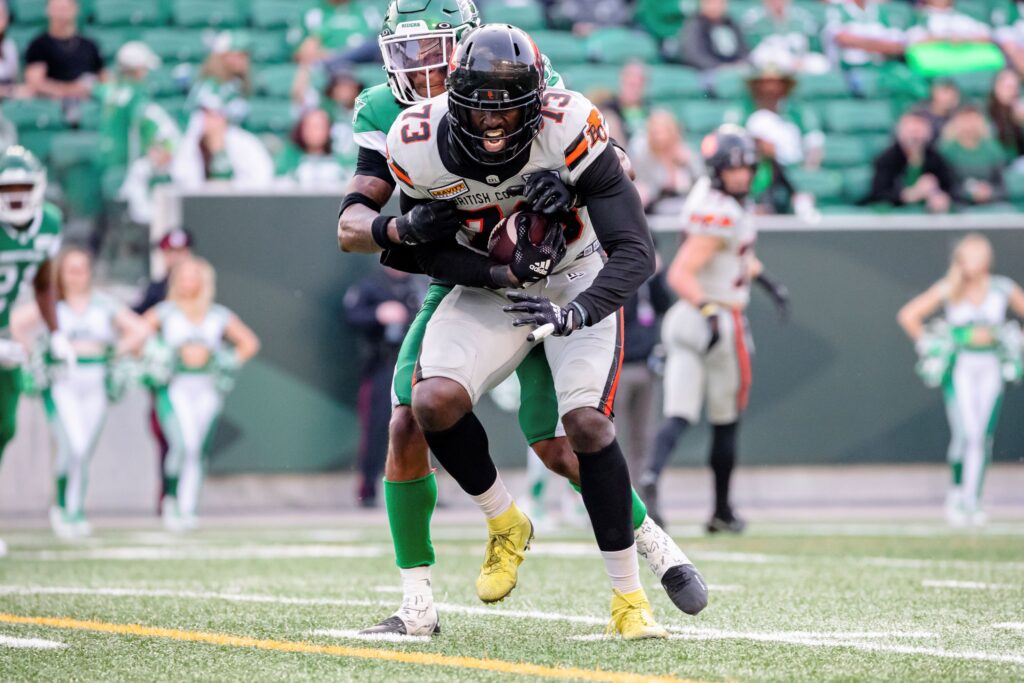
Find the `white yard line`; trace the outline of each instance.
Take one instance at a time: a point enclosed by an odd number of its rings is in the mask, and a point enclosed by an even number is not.
[[[1024,632],[1024,622],[1008,622],[1004,623],[992,624],[992,628],[1011,630]]]
[[[335,558],[357,558],[378,557],[392,552],[391,546],[381,545],[342,545],[302,544],[296,545],[269,544],[265,545],[245,545],[234,547],[213,547],[199,546],[171,547],[163,546],[155,547],[131,546],[75,550],[41,551],[17,553],[17,558],[50,561],[83,560],[128,560],[132,561],[157,560],[229,560],[252,559]]]
[[[64,643],[50,640],[31,638],[17,638],[0,634],[0,647],[26,649],[61,649],[67,647]]]
[[[948,588],[961,589],[984,590],[1011,590],[1024,589],[1024,584],[1015,585],[1009,584],[998,584],[973,581],[949,580],[933,580],[927,579],[922,581],[922,586],[932,588]]]
[[[385,633],[371,634],[363,634],[355,630],[327,629],[309,631],[309,635],[374,642],[406,643],[415,642],[430,642],[431,636],[414,636]]]

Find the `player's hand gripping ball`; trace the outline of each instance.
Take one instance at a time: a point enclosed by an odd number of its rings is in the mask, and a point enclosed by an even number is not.
[[[508,265],[515,276],[522,283],[533,282],[547,277],[564,257],[566,249],[562,222],[537,213],[521,211],[502,219],[493,229],[488,242],[488,250],[491,260],[502,265]]]

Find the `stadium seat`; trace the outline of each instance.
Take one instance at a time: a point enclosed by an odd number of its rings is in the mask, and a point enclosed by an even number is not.
[[[1018,206],[1024,204],[1024,173],[1016,172],[1007,172],[1004,177],[1004,180],[1009,198]]]
[[[651,63],[659,62],[658,46],[654,39],[648,34],[638,31],[622,28],[605,28],[596,30],[588,36],[585,43],[588,55],[594,62],[610,64],[622,64],[628,61],[635,60]]]
[[[166,28],[148,29],[142,33],[141,39],[159,55],[163,60],[173,62],[179,61],[192,62],[202,61],[208,53],[208,47],[204,38],[204,31],[196,29]]]
[[[797,85],[793,92],[793,96],[802,99],[836,99],[849,96],[849,90],[844,76],[840,71],[822,74],[806,74],[799,77]]]
[[[677,65],[657,64],[648,66],[646,92],[649,99],[655,102],[680,99],[698,99],[704,97],[705,89],[699,73],[694,69]]]
[[[810,170],[802,168],[792,168],[787,170],[787,175],[794,186],[798,191],[810,193],[815,197],[818,204],[826,205],[839,203],[843,199],[844,185],[843,175],[839,172],[826,170]]]
[[[250,10],[251,22],[254,27],[265,29],[284,28],[300,25],[304,3],[297,3],[293,0],[253,0]]]
[[[5,118],[9,121],[18,129],[19,133],[28,130],[56,130],[64,128],[65,124],[62,108],[58,101],[47,99],[29,99],[21,100],[13,99],[4,101],[0,108]]]
[[[567,88],[586,94],[601,90],[611,93],[617,92],[619,79],[620,67],[605,65],[591,65],[589,66],[577,66],[564,69],[558,69],[563,77]]]
[[[885,5],[891,23],[894,27],[904,29],[909,28],[914,21],[914,6],[910,3],[892,2]],[[960,8],[959,2],[956,8]]]
[[[250,48],[250,56],[255,63],[272,64],[290,61],[294,50],[287,42],[285,32],[278,30],[249,31],[252,40]]]
[[[956,74],[949,77],[959,88],[964,99],[981,99],[987,97],[991,90],[995,72],[990,71],[986,72],[972,72]]]
[[[95,11],[95,23],[102,26],[154,26],[167,23],[167,14],[164,7],[159,0],[96,0]]]
[[[187,124],[190,113],[186,107],[187,103],[187,96],[174,96],[172,97],[163,97],[155,98],[154,102],[161,107],[183,127]]]
[[[28,25],[26,24],[44,25],[47,21],[45,0],[9,0],[8,4],[13,16],[13,23]]]
[[[86,131],[91,131],[95,130],[99,127],[102,108],[100,102],[93,100],[89,100],[82,103],[79,109],[76,128]]]
[[[709,100],[692,100],[683,103],[675,109],[674,113],[683,124],[687,133],[694,135],[703,135],[711,131],[726,121],[727,115],[734,107],[734,103]]]
[[[49,158],[51,166],[58,170],[78,164],[91,163],[97,160],[99,145],[99,133],[92,131],[65,131],[54,135],[52,139],[52,145]]]
[[[824,157],[823,161],[825,166],[829,168],[840,168],[863,165],[871,160],[872,152],[865,144],[861,136],[833,134],[826,136]]]
[[[173,21],[177,26],[194,27],[228,28],[240,26],[246,23],[247,19],[239,5],[235,0],[174,0],[172,10]]]
[[[498,2],[490,2],[485,5],[482,11],[483,21],[487,23],[501,23],[510,24],[529,32],[546,29],[547,25],[542,6],[534,0],[505,0]]]
[[[101,54],[107,62],[112,62],[117,51],[123,43],[129,39],[130,35],[129,28],[122,26],[102,26],[94,25],[86,27],[84,35],[97,43]]]
[[[291,63],[261,67],[255,74],[254,85],[257,92],[267,97],[289,99],[291,94],[291,89],[297,67]]]
[[[724,100],[734,100],[746,96],[749,92],[746,80],[751,74],[737,69],[719,69],[713,73],[712,90],[714,97]]]
[[[853,203],[857,203],[865,197],[870,189],[873,175],[873,167],[868,165],[845,169],[842,173],[842,179],[843,195],[848,202]]]
[[[30,150],[43,164],[47,162],[52,144],[52,139],[57,133],[51,130],[33,130],[19,130],[18,143]]]
[[[561,31],[537,31],[530,34],[534,41],[543,54],[549,59],[557,72],[565,65],[584,63],[588,61],[587,50],[585,43],[574,36],[570,33]]]
[[[957,0],[956,5],[956,11],[967,15],[985,24],[991,24],[993,11],[999,3],[992,2],[984,0]]]
[[[649,33],[659,40],[677,36],[685,19],[681,2],[667,2],[663,0],[638,0],[635,12],[635,20]]]
[[[289,130],[293,123],[293,109],[291,103],[285,100],[266,98],[255,98],[250,101],[250,111],[245,123],[245,128],[251,131],[259,133],[268,132],[283,133]]]
[[[872,132],[884,132],[891,131],[894,125],[894,119],[890,102],[884,100],[864,101],[851,100],[827,102],[823,110],[826,125],[829,131],[847,133]]]
[[[126,169],[122,167],[111,167],[104,170],[101,182],[101,190],[104,200],[109,201],[115,201],[119,195],[120,189],[124,182],[126,175]]]
[[[194,65],[183,63],[177,64],[166,64],[151,72],[147,77],[145,84],[148,94],[153,97],[163,97],[184,94],[191,85],[198,67]]]
[[[36,26],[26,26],[14,25],[9,28],[7,32],[7,37],[13,41],[17,48],[20,57],[23,59],[28,47],[31,42],[44,28]]]
[[[387,75],[381,64],[364,64],[362,65],[356,65],[353,70],[357,78],[367,87],[387,82]]]

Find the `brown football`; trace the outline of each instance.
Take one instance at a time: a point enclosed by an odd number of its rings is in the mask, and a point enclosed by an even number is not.
[[[502,219],[492,230],[488,243],[488,250],[491,260],[497,263],[506,265],[512,262],[519,232],[518,226],[522,224],[527,226],[527,236],[532,244],[541,244],[549,228],[549,222],[546,216],[539,213],[524,211],[518,211]]]

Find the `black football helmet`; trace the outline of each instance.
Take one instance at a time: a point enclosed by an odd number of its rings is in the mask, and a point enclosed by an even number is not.
[[[722,170],[732,168],[749,167],[753,170],[758,162],[758,155],[754,139],[743,127],[733,124],[724,124],[705,137],[701,145],[701,151],[713,187],[721,191],[725,191],[721,177]],[[749,189],[742,196],[749,193]]]
[[[492,24],[481,26],[466,33],[461,39],[452,56],[446,84],[449,100],[449,139],[458,150],[474,162],[490,166],[507,163],[529,149],[541,126],[541,100],[545,87],[542,56],[530,37],[524,31],[508,25]],[[522,112],[518,129],[496,136],[486,136],[473,122],[472,113],[482,111],[508,112],[519,108]],[[492,143],[503,140],[505,144],[501,151],[488,151],[484,141]]]

